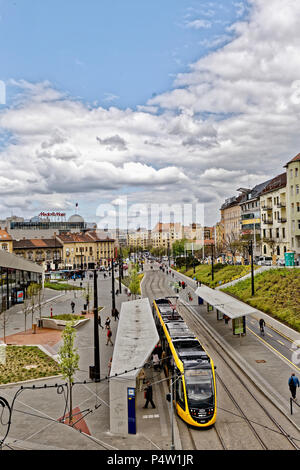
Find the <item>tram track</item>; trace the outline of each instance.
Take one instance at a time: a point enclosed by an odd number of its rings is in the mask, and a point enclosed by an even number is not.
[[[299,445],[295,442],[295,438],[293,438],[271,414],[267,409],[265,405],[262,404],[261,400],[256,397],[254,393],[241,377],[241,374],[245,375],[244,371],[239,367],[239,373],[237,373],[231,364],[224,357],[224,349],[221,353],[217,350],[219,346],[213,345],[211,341],[215,341],[212,334],[208,331],[207,332],[210,336],[210,346],[212,346],[219,357],[230,371],[230,372],[238,381],[242,387],[251,397],[265,415],[277,429],[271,429],[272,432],[276,432],[286,439],[290,445],[295,451],[300,449]],[[216,373],[217,380],[222,386],[228,396],[246,423],[247,423],[253,434],[259,443],[262,449],[266,450],[270,449],[270,445],[264,441],[267,439],[261,437],[260,433],[256,429],[257,426],[264,426],[264,429],[270,429],[266,424],[256,423],[253,419],[249,419],[232,392],[221,377],[219,373]],[[192,316],[194,325],[193,329],[199,336],[203,336],[203,331],[200,333],[199,329],[202,325],[199,319],[193,311],[182,303],[183,308]],[[282,418],[286,419],[284,415],[278,411],[278,413],[282,414]],[[204,340],[208,340],[207,335]],[[269,405],[273,406],[271,401]],[[258,393],[259,389],[256,386]],[[244,379],[247,379],[246,375]]]
[[[293,429],[288,433],[274,416],[275,408],[271,412],[266,408],[275,407],[269,400],[267,405],[262,403],[262,398],[258,398],[245,382],[249,380],[243,369],[236,364],[230,363],[231,359],[229,354],[224,358],[224,351],[216,341],[212,334],[202,323],[200,318],[191,308],[180,300],[181,312],[185,320],[203,343],[207,349],[214,349],[214,355],[218,354],[218,360],[222,361],[222,368],[228,371],[222,376],[216,372],[216,378],[223,391],[235,408],[236,412],[221,409],[218,402],[218,414],[229,415],[236,416],[238,422],[237,427],[241,427],[246,437],[244,426],[246,425],[256,443],[252,443],[252,448],[265,450],[274,449],[275,438],[271,436],[277,433],[277,440],[280,449],[289,449],[299,450],[298,438],[292,437]],[[222,424],[217,422],[211,430],[195,430],[187,426],[177,417],[180,432],[186,432],[189,437],[188,449],[198,450],[203,449],[220,448],[224,450],[236,448],[248,448],[247,438],[242,435],[236,437],[235,446],[231,444],[228,434],[229,425],[224,417]],[[156,271],[156,275],[148,276],[148,282],[143,282],[143,291],[151,299],[175,294],[169,287],[167,277]],[[256,404],[260,410],[255,410],[254,415],[250,417],[249,405],[244,411],[245,403],[249,403],[249,396],[252,400],[251,409]],[[235,380],[236,387],[240,387],[243,392],[235,390],[236,397],[231,389]],[[275,410],[281,422],[286,419],[282,412]],[[241,406],[241,395],[245,396],[245,392],[248,396]],[[203,433],[209,436],[208,443],[203,437]],[[272,423],[273,428],[266,424],[266,419]],[[212,434],[217,438],[213,444]],[[287,425],[291,430],[291,424],[288,420]],[[258,393],[260,389],[255,385],[255,389]],[[242,447],[236,447],[240,441]],[[263,418],[261,412],[265,413]],[[268,399],[264,395],[264,400]]]

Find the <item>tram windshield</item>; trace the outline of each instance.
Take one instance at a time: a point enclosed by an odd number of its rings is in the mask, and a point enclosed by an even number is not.
[[[196,369],[192,370],[185,370],[185,380],[189,406],[193,407],[212,406],[214,405],[214,395],[213,380],[212,371],[209,369]]]

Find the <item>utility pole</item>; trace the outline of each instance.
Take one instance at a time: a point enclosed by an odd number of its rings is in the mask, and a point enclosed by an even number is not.
[[[98,314],[98,295],[97,276],[97,271],[98,270],[94,269],[94,366],[90,366],[90,379],[96,382],[100,382],[100,358],[99,337]]]
[[[253,297],[255,293],[254,290],[254,262],[253,257],[254,259],[253,252],[253,244],[252,240],[250,240],[249,253],[249,254],[251,257],[251,294]]]
[[[121,253],[119,256],[119,292],[121,295],[122,291],[122,284],[121,279],[122,281],[122,275],[121,264],[123,264],[121,256]]]
[[[212,278],[212,281],[214,281],[214,246],[215,245],[211,244],[212,256],[211,255],[212,260],[211,258],[212,266],[211,274]]]
[[[112,257],[112,267],[111,265],[112,273],[112,314],[114,314],[115,310],[115,286],[114,269],[114,260]]]

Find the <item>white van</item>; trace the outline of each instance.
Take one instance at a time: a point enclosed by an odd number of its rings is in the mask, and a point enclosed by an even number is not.
[[[258,261],[257,264],[260,265],[271,266],[272,264],[272,257],[266,256],[260,256]]]

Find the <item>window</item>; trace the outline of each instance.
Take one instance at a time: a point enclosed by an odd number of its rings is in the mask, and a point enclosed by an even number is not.
[[[297,179],[298,175],[298,168],[295,168],[295,176]]]
[[[299,194],[299,184],[297,184],[295,188],[296,188],[296,194]]]
[[[282,228],[282,237],[285,238],[285,228]]]
[[[277,246],[277,254],[279,257],[280,253],[280,246]]]
[[[293,215],[294,211],[294,203],[292,203],[291,206],[291,212]]]
[[[293,185],[291,185],[290,188],[290,193],[292,197],[293,195]]]
[[[277,228],[276,231],[276,238],[279,238],[279,228]]]
[[[300,212],[300,204],[298,201],[297,204],[297,212]]]
[[[266,244],[265,246],[264,244],[263,251],[265,255],[267,252]]]
[[[292,179],[293,175],[293,169],[290,169],[290,176]]]
[[[266,238],[266,229],[263,229],[263,238]]]

